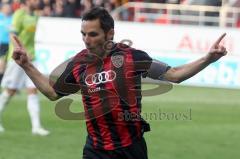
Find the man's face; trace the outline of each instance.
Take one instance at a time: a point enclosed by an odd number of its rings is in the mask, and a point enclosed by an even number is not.
[[[10,15],[11,13],[11,6],[8,4],[3,4],[2,9],[0,11],[1,11],[6,15]]]
[[[108,40],[111,40],[113,37],[113,29],[105,33],[103,29],[101,28],[99,19],[95,19],[97,20],[87,20],[82,21],[81,31],[82,35],[83,41],[84,42],[87,49],[92,53],[96,54],[100,56],[104,54],[105,54],[103,48],[104,43]]]

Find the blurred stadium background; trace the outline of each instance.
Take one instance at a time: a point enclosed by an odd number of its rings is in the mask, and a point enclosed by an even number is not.
[[[217,159],[236,158],[240,156],[239,150],[240,118],[240,97],[239,93],[240,83],[240,48],[238,44],[240,36],[240,0],[134,0],[42,0],[38,12],[41,16],[36,33],[36,50],[40,70],[47,75],[58,65],[68,58],[72,56],[84,47],[81,41],[80,27],[81,23],[81,15],[94,6],[102,6],[108,9],[116,20],[116,42],[126,39],[132,41],[134,47],[146,50],[152,57],[166,62],[173,66],[185,63],[200,57],[205,54],[213,41],[224,32],[228,33],[223,42],[229,51],[229,55],[212,65],[195,77],[188,80],[179,86],[175,85],[172,90],[164,94],[143,98],[143,116],[150,122],[152,131],[145,134],[149,152],[149,159],[173,159],[178,158],[190,159],[194,158],[199,159],[206,158]],[[32,136],[30,132],[30,124],[26,108],[25,94],[20,92],[9,104],[3,117],[7,133],[0,134],[0,159],[38,159],[42,158],[57,159],[70,159],[81,158],[86,134],[84,121],[66,121],[57,117],[54,110],[56,102],[50,102],[41,95],[42,115],[43,124],[51,131],[51,135],[47,137]],[[74,102],[71,108],[73,112],[82,111],[81,96],[73,96]],[[21,5],[19,0],[0,0],[0,4],[9,3],[13,12]],[[155,86],[145,85],[145,89],[149,89]]]

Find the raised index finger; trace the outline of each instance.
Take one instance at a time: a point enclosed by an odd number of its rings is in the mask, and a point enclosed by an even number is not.
[[[16,35],[12,35],[11,37],[13,44],[14,48],[21,48],[24,46],[22,44]]]
[[[214,44],[215,45],[219,45],[222,40],[226,35],[226,33],[225,33],[221,35]]]

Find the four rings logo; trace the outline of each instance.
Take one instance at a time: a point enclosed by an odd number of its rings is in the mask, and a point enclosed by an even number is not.
[[[85,84],[89,86],[91,86],[95,84],[95,85],[103,83],[110,82],[114,80],[115,80],[116,76],[116,72],[112,71],[114,70],[108,70],[110,71],[105,71],[98,73],[88,75],[85,79]]]

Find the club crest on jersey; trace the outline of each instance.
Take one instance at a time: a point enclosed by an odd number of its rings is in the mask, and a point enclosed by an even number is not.
[[[118,68],[122,67],[124,62],[124,58],[123,55],[113,55],[112,57],[111,55],[111,60],[113,65],[117,68]]]

